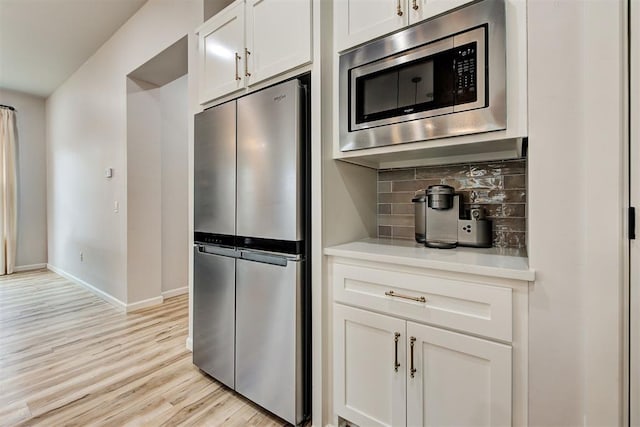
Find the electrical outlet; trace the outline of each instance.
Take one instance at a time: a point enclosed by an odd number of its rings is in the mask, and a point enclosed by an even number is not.
[[[80,255],[80,261],[83,262],[84,260],[83,252],[80,252],[79,257]]]

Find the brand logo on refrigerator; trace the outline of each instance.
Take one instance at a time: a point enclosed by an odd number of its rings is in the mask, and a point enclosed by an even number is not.
[[[282,94],[282,95],[277,96],[273,98],[275,102],[279,102],[285,98],[286,98],[286,94]]]

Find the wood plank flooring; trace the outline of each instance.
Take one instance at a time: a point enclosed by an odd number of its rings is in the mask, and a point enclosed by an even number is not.
[[[0,278],[0,426],[85,426],[89,425],[110,426],[278,426],[286,424],[205,375],[192,364],[191,355],[184,347],[188,331],[188,299],[186,295],[171,298],[159,306],[127,314],[121,312],[83,288],[49,271],[18,273]]]

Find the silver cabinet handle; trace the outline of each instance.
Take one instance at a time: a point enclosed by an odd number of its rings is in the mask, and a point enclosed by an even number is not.
[[[239,54],[236,51],[235,54],[235,80],[237,81],[241,80],[241,76],[240,78],[239,73],[238,69],[239,67],[238,63],[241,58]]]
[[[401,298],[419,302],[424,303],[426,303],[427,300],[424,296],[416,297],[409,296],[396,293],[392,290],[385,292],[385,295],[393,297]]]
[[[398,368],[400,367],[400,364],[398,360],[398,343],[400,335],[400,333],[396,332],[394,334],[395,350],[395,354],[394,371],[397,372],[398,372]]]
[[[417,1],[418,0],[413,0],[413,7],[412,5],[413,10],[416,10],[416,12],[419,8]]]
[[[402,0],[398,0],[397,3],[397,14],[398,16],[402,16],[403,14],[401,3]]]
[[[416,340],[416,338],[414,337],[410,337],[410,361],[411,359],[410,374],[411,378],[414,378],[415,374],[417,371],[414,366],[414,344]]]
[[[251,54],[245,46],[245,76],[249,77],[251,74],[248,70],[248,59],[250,54]]]

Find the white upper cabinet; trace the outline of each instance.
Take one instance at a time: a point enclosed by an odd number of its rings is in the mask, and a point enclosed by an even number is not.
[[[336,0],[334,7],[335,43],[336,50],[340,52],[418,22],[455,8],[472,0]]]
[[[247,48],[246,52],[248,68],[245,72],[249,86],[291,69],[311,62],[311,0],[247,0],[246,16]]]
[[[409,12],[409,24],[413,24],[455,8],[471,1],[472,0],[408,0],[409,2],[407,9]]]
[[[334,6],[334,30],[336,50],[341,51],[399,29],[408,24],[407,0],[336,0]]]
[[[242,68],[242,55],[244,55],[244,33],[245,29],[244,16],[244,2],[236,2],[209,20],[198,29],[199,47],[199,101],[203,104],[211,100],[244,88],[244,83]]]
[[[199,41],[199,102],[203,104],[266,80],[277,75],[311,62],[312,54],[311,0],[238,0],[214,16],[197,29]]]

